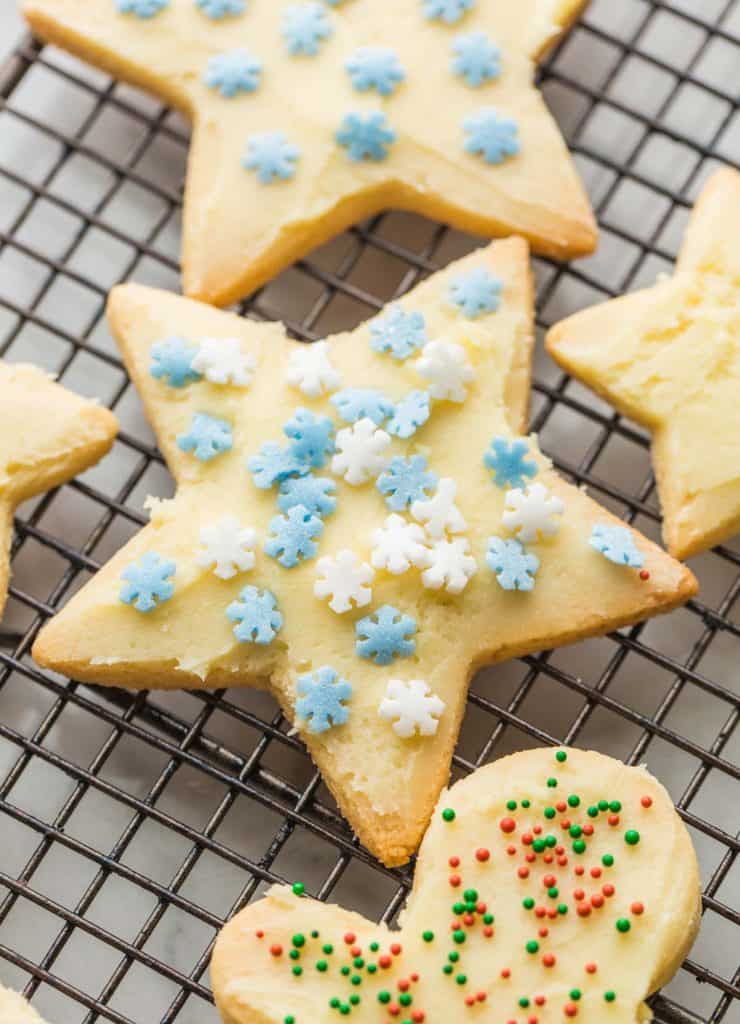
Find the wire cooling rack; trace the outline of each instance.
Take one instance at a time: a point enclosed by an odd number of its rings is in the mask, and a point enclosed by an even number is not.
[[[406,896],[411,873],[381,869],[354,841],[297,739],[267,696],[247,691],[131,695],[77,684],[38,669],[28,655],[39,626],[141,525],[144,495],[171,493],[171,483],[103,319],[106,291],[128,277],[178,289],[177,251],[188,127],[156,102],[29,38],[22,43],[0,74],[0,352],[10,360],[35,360],[78,391],[102,398],[121,418],[122,432],[111,457],[77,481],[22,508],[17,518],[12,588],[0,646],[0,977],[26,993],[52,1024],[216,1022],[206,973],[211,946],[220,924],[272,881],[302,879],[310,892],[391,922]],[[595,747],[634,763],[646,762],[667,783],[698,848],[704,884],[704,920],[700,939],[676,979],[653,1002],[658,1021],[740,1023],[740,877],[737,831],[740,820],[740,548],[737,541],[693,561],[703,591],[685,610],[617,635],[485,670],[474,681],[453,771],[459,775],[512,750],[557,741]],[[544,91],[573,148],[603,226],[600,253],[569,268],[536,260],[541,327],[589,303],[647,284],[672,266],[692,201],[715,164],[740,159],[740,4],[718,0],[596,0],[580,24],[549,59],[541,75]],[[390,213],[357,227],[296,266],[243,305],[247,316],[282,319],[305,340],[355,325],[427,273],[474,246],[474,241],[420,218]],[[647,534],[658,537],[659,517],[645,434],[561,373],[538,351],[531,424],[562,471]]]

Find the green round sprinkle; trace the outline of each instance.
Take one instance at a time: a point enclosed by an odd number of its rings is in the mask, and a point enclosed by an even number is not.
[[[556,815],[556,808],[549,806],[544,809],[544,815],[546,819],[552,820]]]
[[[459,952],[452,950],[448,955],[448,959],[451,963],[455,963],[459,960],[460,956]]]
[[[522,799],[521,804],[522,808],[527,809],[531,806],[531,803],[529,799]]]
[[[617,930],[621,933],[625,933],[629,932],[631,928],[631,924],[629,920],[625,918],[621,918],[617,920],[616,925]]]
[[[391,994],[388,990],[383,990],[378,993],[377,1000],[382,1004],[388,1004],[391,1000]]]
[[[369,946],[370,951],[374,952],[378,951],[380,947],[378,942],[374,941]]]
[[[567,801],[568,805],[572,808],[576,808],[580,805],[581,801],[578,795],[573,794],[567,797]]]
[[[452,905],[452,911],[455,916],[461,915],[465,910],[465,903],[458,901]]]
[[[362,983],[362,978],[358,975],[352,975],[350,979],[351,984],[357,986]]]
[[[557,839],[553,834],[548,834],[545,838],[545,843],[546,847],[551,848],[555,847],[557,844]]]
[[[293,894],[297,896],[302,896],[305,892],[305,886],[302,882],[297,882],[293,884],[292,889]]]
[[[348,976],[351,972],[349,966],[345,965],[343,965],[340,970],[340,973],[344,976]]]
[[[553,788],[557,787],[558,783],[556,778],[552,777],[551,777],[547,779],[547,786],[551,788]]]
[[[347,1003],[343,1003],[340,1007],[340,1014],[345,1015],[349,1015],[351,1011],[351,1006]]]
[[[294,960],[296,960],[300,958],[300,952],[296,949],[292,949],[289,954],[289,957]]]
[[[586,850],[587,846],[585,841],[581,839],[577,839],[573,844],[573,849],[574,853],[579,854],[583,854]]]
[[[427,930],[422,933],[422,938],[424,942],[429,943],[434,940],[434,931]]]
[[[569,833],[572,838],[577,839],[581,837],[582,833],[582,828],[579,824],[575,824],[570,826]]]
[[[581,999],[582,994],[580,989],[575,988],[570,991],[569,995],[572,1000],[577,1001]]]
[[[560,915],[564,915],[568,913],[568,907],[565,903],[558,904],[557,910]]]
[[[587,810],[588,817],[595,818],[599,815],[599,810],[598,806],[591,805]]]
[[[609,810],[609,803],[606,799],[601,799],[598,803],[599,810],[603,812]]]
[[[331,955],[334,950],[333,944],[327,943],[322,946],[322,952],[327,955]]]
[[[461,986],[467,984],[467,976],[463,974],[456,975],[456,983]]]
[[[518,1001],[520,1007],[527,1008],[530,1004],[529,998],[525,997],[521,997]]]
[[[378,968],[377,964],[371,963],[367,965],[367,970],[369,974],[373,974],[377,972]]]
[[[292,1015],[287,1015],[284,1019],[284,1024],[295,1024],[295,1017]]]
[[[532,842],[532,847],[535,852],[540,853],[544,851],[546,847],[546,843],[545,839],[537,838]]]
[[[443,973],[444,973],[448,975],[452,974],[454,969],[452,965],[450,964],[445,964],[442,969]]]
[[[302,948],[305,944],[306,940],[303,934],[297,933],[292,938],[292,945],[297,948]]]
[[[536,954],[539,950],[539,943],[535,940],[531,940],[526,943],[525,949],[528,953],[532,954]]]
[[[640,835],[638,831],[634,830],[628,830],[625,834],[625,842],[629,845],[633,846],[637,845],[640,841]]]
[[[292,966],[292,972],[296,977],[301,976],[303,972],[303,968],[299,965]]]
[[[442,817],[444,821],[450,823],[455,820],[456,816],[456,812],[451,808],[447,808],[442,811]]]
[[[489,925],[493,924],[495,919],[493,914],[486,912],[483,917],[483,921],[485,925]]]
[[[609,803],[609,810],[614,813],[618,813],[622,810],[622,805],[620,801],[614,800]]]
[[[614,859],[613,855],[609,854],[605,854],[602,858],[602,864],[607,867],[611,867],[614,863]]]
[[[512,799],[507,801],[506,806],[508,810],[513,811],[517,809],[517,802]]]
[[[528,897],[523,900],[522,904],[525,909],[530,910],[534,908],[535,904],[535,899]]]
[[[605,1001],[610,1003],[616,1001],[616,994],[613,990],[609,990],[604,993],[604,997]]]
[[[323,973],[328,970],[328,962],[325,960],[319,960],[316,964],[316,968],[319,972]]]
[[[476,904],[478,899],[478,894],[477,890],[473,889],[469,889],[464,892],[464,899],[467,903],[471,903]]]
[[[402,993],[399,998],[399,1003],[403,1006],[407,1006],[411,1005],[413,1001],[413,996],[409,993]]]
[[[555,899],[559,896],[559,891],[557,887],[552,887],[548,889],[548,896],[553,899]]]
[[[332,997],[329,1002],[330,1007],[333,1009],[338,1009],[340,1005],[340,1000],[336,997]]]
[[[311,933],[311,938],[316,939],[318,938],[320,934],[318,930],[313,930]]]
[[[365,962],[362,957],[358,957],[353,960],[354,965],[357,969],[361,969],[365,966]]]
[[[349,997],[349,1002],[355,1006],[361,1002],[361,998],[358,994],[354,993]]]
[[[476,902],[469,902],[465,904],[465,909],[467,913],[472,914],[476,912],[477,906]]]
[[[466,939],[465,932],[459,929],[452,933],[453,941],[457,944],[461,944],[465,943]]]
[[[567,752],[564,750],[558,750],[555,755],[556,760],[561,763],[564,763],[567,759]]]

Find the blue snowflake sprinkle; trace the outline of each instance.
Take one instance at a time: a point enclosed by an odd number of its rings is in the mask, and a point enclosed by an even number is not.
[[[368,114],[352,113],[346,115],[336,135],[336,140],[342,147],[347,149],[349,157],[353,162],[360,162],[364,160],[381,161],[387,158],[389,146],[398,140],[396,133],[388,124],[385,114],[381,112],[373,112]]]
[[[267,541],[264,547],[266,554],[275,559],[285,568],[293,568],[303,561],[314,557],[319,549],[315,539],[323,533],[324,523],[303,505],[295,505],[284,515],[274,517],[270,523],[271,536]]]
[[[527,485],[525,479],[532,479],[537,475],[538,469],[535,461],[528,461],[525,457],[529,452],[529,445],[524,440],[515,440],[511,442],[501,437],[495,437],[489,449],[484,456],[484,463],[494,474],[494,482],[500,489],[523,488]]]
[[[255,135],[249,138],[246,152],[242,160],[242,165],[245,169],[255,171],[260,184],[271,184],[279,180],[288,180],[294,177],[296,172],[295,164],[300,157],[300,149],[289,141],[283,132],[268,132]]]
[[[195,413],[189,430],[185,433],[178,435],[177,440],[178,447],[183,451],[193,453],[199,461],[208,462],[219,455],[231,450],[233,443],[232,431],[229,423],[225,421],[203,413]]]
[[[245,0],[195,0],[196,6],[205,14],[210,18],[214,20],[220,20],[226,17],[239,15],[245,12],[246,6]]]
[[[247,465],[256,486],[262,490],[267,490],[290,477],[302,476],[309,472],[307,464],[289,448],[282,448],[275,442],[268,442],[262,445],[257,454],[249,458]]]
[[[501,50],[482,32],[476,32],[459,36],[453,41],[452,51],[456,55],[452,65],[454,73],[464,78],[471,87],[478,88],[486,82],[499,77],[501,70]]]
[[[152,363],[150,367],[150,373],[153,378],[162,380],[172,388],[181,388],[191,383],[201,380],[201,375],[192,368],[192,362],[198,351],[198,347],[181,338],[173,337],[154,344],[151,349]]]
[[[464,146],[465,151],[473,155],[480,155],[487,164],[501,164],[507,157],[517,155],[520,150],[517,121],[502,117],[492,108],[486,108],[464,119],[463,127],[467,136]]]
[[[390,96],[406,76],[397,54],[393,49],[381,47],[362,47],[351,56],[345,65],[355,89],[361,93],[374,89],[382,96]]]
[[[431,412],[431,404],[429,392],[421,390],[415,390],[410,392],[400,400],[391,419],[386,423],[386,428],[389,433],[402,439],[408,439],[428,420]]]
[[[138,612],[147,613],[155,609],[158,604],[170,600],[174,591],[174,583],[170,581],[176,571],[176,563],[169,559],[163,560],[156,552],[147,552],[136,562],[129,565],[121,574],[121,579],[124,581],[119,593],[120,600],[125,604],[132,605]]]
[[[408,657],[414,654],[417,642],[412,638],[417,631],[417,623],[412,617],[404,614],[390,605],[384,605],[375,612],[356,623],[356,652],[361,657],[374,660],[376,665],[387,666],[397,657]]]
[[[318,734],[324,733],[332,727],[346,723],[349,717],[349,711],[343,704],[351,699],[353,690],[351,684],[338,676],[335,670],[328,666],[323,666],[314,672],[305,674],[298,678],[296,687],[299,697],[295,705],[296,715],[305,722],[307,730],[311,733]]]
[[[321,41],[332,35],[333,28],[328,18],[326,10],[320,3],[313,2],[288,7],[284,13],[282,33],[287,45],[288,50],[291,55],[306,55],[313,56],[318,53]]]
[[[167,7],[169,6],[170,0],[116,0],[116,6],[119,12],[125,14],[131,13],[140,18],[147,19],[154,17]]]
[[[239,599],[232,602],[226,609],[226,614],[229,620],[236,623],[233,630],[235,636],[240,642],[264,645],[270,644],[283,626],[283,617],[277,607],[277,600],[270,590],[261,590],[253,586],[246,586],[240,592]]]
[[[450,286],[450,301],[462,311],[467,318],[475,319],[487,313],[496,312],[500,306],[503,282],[491,274],[483,267],[476,267],[466,273],[455,277]]]
[[[364,418],[370,418],[378,427],[394,413],[394,404],[382,391],[372,389],[350,388],[341,391],[332,396],[331,401],[335,406],[343,420],[350,423],[354,423]]]
[[[278,506],[282,512],[289,512],[293,507],[300,505],[316,516],[323,517],[330,515],[335,511],[337,504],[337,499],[333,496],[336,490],[336,484],[332,479],[316,477],[310,475],[300,478],[294,478],[283,481],[279,488]]]
[[[334,423],[329,418],[316,415],[312,412],[300,407],[284,428],[284,432],[291,441],[290,449],[295,457],[315,468],[323,468],[328,456],[335,452],[334,437]]]
[[[539,560],[535,555],[529,554],[518,540],[505,540],[494,536],[489,539],[486,560],[489,567],[496,575],[499,584],[505,591],[531,591],[536,583],[534,578],[540,566]]]
[[[435,489],[439,478],[427,468],[427,459],[422,455],[415,455],[409,458],[397,456],[392,459],[377,481],[377,489],[384,495],[387,506],[394,512],[401,512],[417,500],[425,500],[429,497],[426,492]]]
[[[371,339],[371,347],[375,352],[391,354],[395,359],[404,360],[421,348],[427,341],[425,318],[420,312],[406,312],[396,304],[388,311],[387,315],[370,325]]]
[[[233,98],[240,93],[251,93],[257,90],[261,82],[262,62],[244,49],[236,49],[210,57],[204,77],[205,85],[217,90],[226,98]]]
[[[637,548],[632,531],[625,527],[608,524],[597,524],[593,527],[589,543],[592,547],[610,561],[618,565],[622,565],[634,568],[643,568],[645,560],[643,553]]]
[[[456,23],[471,9],[475,6],[476,0],[423,0],[423,8],[425,16],[431,20],[441,20],[448,24]]]

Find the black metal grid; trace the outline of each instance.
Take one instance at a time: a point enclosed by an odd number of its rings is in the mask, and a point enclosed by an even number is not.
[[[129,382],[103,325],[107,287],[130,276],[177,287],[176,239],[187,131],[165,108],[28,38],[0,74],[0,197],[14,196],[12,215],[0,220],[0,352],[13,360],[32,353],[70,385],[103,396],[124,420],[111,473],[101,468],[20,510],[13,552],[15,572],[0,650],[0,958],[5,980],[13,982],[57,1023],[215,1020],[206,973],[211,942],[221,924],[267,883],[303,875],[315,896],[339,898],[352,885],[357,907],[391,921],[404,900],[411,873],[381,869],[354,841],[304,753],[270,700],[250,693],[142,694],[95,690],[38,670],[28,654],[41,623],[142,523],[141,496],[168,487],[159,455],[138,416]],[[740,894],[738,886],[739,729],[740,548],[720,547],[693,564],[704,586],[700,597],[673,617],[597,641],[488,670],[474,684],[454,767],[460,775],[511,749],[549,742],[587,743],[663,772],[700,851],[704,878],[704,929],[695,950],[672,985],[652,1002],[658,1020],[672,1022],[740,1022]],[[740,65],[740,4],[723,0],[597,0],[574,32],[549,59],[540,76],[588,183],[604,230],[603,254],[567,268],[537,260],[542,327],[572,309],[648,282],[670,266],[698,186],[718,161],[738,163],[737,69]],[[348,233],[243,304],[249,316],[284,319],[299,338],[310,339],[361,320],[473,242],[421,219],[387,214]],[[532,425],[561,470],[645,531],[656,536],[659,518],[645,435],[539,357],[535,376]],[[160,935],[174,913],[189,954],[170,957]],[[39,921],[37,949],[18,942],[20,915]],[[167,851],[168,870],[149,870],[151,843]],[[144,210],[140,221],[120,214],[123,194]],[[85,879],[71,895],[64,890],[64,870]],[[66,729],[86,739],[70,752],[60,738]],[[73,195],[68,180],[83,180],[92,194]],[[131,758],[147,768],[125,782]],[[131,993],[151,992],[146,1013]],[[18,145],[25,162],[7,160],[10,145]],[[126,919],[126,902],[138,909],[134,924]],[[92,944],[109,956],[85,957]]]

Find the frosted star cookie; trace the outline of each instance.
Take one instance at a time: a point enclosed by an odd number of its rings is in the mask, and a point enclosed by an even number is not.
[[[517,4],[474,0],[392,0],[379,16],[377,0],[353,0],[344,4],[307,0],[25,0],[22,6],[34,33],[157,95],[190,115],[194,128],[185,200],[183,259],[185,293],[222,306],[240,298],[349,225],[389,207],[413,210],[487,237],[513,233],[527,237],[539,252],[565,259],[593,251],[597,235],[595,222],[569,153],[533,81],[536,60],[575,20],[587,0],[523,0]]]
[[[40,1016],[21,995],[0,985],[0,1021],[4,1024],[44,1024]]]
[[[696,591],[689,572],[557,476],[533,439],[517,437],[525,428],[534,304],[525,242],[511,239],[474,254],[431,278],[356,331],[310,345],[288,339],[281,324],[257,324],[174,295],[131,285],[114,290],[110,299],[110,323],[179,487],[174,500],[151,503],[151,521],[40,633],[34,652],[39,662],[86,681],[137,688],[269,685],[306,743],[352,826],[369,848],[388,864],[404,862],[417,847],[446,776],[464,708],[468,680],[476,666],[603,632],[673,608]],[[199,370],[203,339],[220,340],[253,367],[248,385],[213,383]]]
[[[612,402],[621,412],[652,430],[654,467],[664,516],[664,538],[669,551],[678,558],[686,559],[730,537],[740,530],[740,253],[740,173],[726,168],[715,174],[706,186],[695,208],[673,277],[645,290],[578,313],[554,327],[547,338],[547,349],[560,365]]]
[[[689,835],[663,787],[647,773],[590,751],[540,749],[514,754],[479,770],[443,794],[420,851],[414,886],[396,932],[336,906],[302,898],[303,885],[272,887],[267,896],[243,910],[221,931],[212,957],[211,976],[216,1003],[226,1024],[310,1024],[350,1018],[363,1024],[456,1022],[554,1024],[573,1019],[595,1024],[636,1024],[652,1017],[644,999],[672,978],[691,946],[699,926],[701,905],[698,866]]]
[[[41,370],[31,365],[0,363],[0,615],[5,605],[10,573],[9,557],[14,511],[23,501],[60,485],[96,463],[111,448],[117,429],[117,422],[112,413],[93,402],[82,398],[56,384]]]

